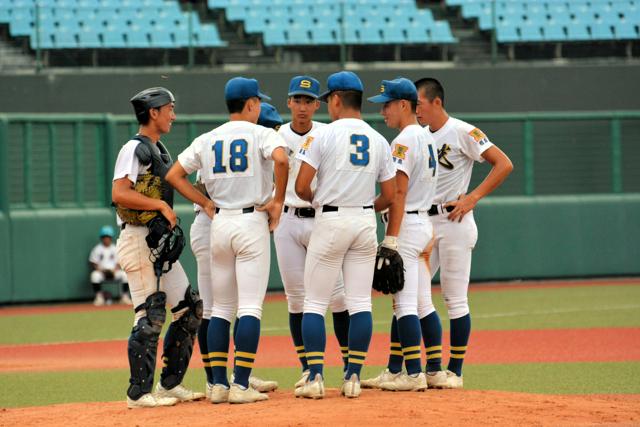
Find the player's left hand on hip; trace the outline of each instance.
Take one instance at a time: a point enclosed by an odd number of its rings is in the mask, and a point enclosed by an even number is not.
[[[461,222],[464,216],[469,212],[474,209],[478,201],[476,197],[472,195],[463,195],[465,194],[459,196],[458,200],[444,204],[445,208],[451,206],[455,208],[449,213],[448,218],[451,221],[456,221]]]
[[[271,232],[277,228],[281,214],[282,214],[283,202],[279,202],[272,199],[264,205],[256,208],[257,211],[266,211],[269,217],[269,231]]]
[[[214,204],[210,199],[207,204],[204,206],[203,207],[204,212],[208,215],[210,219],[214,219],[213,218],[215,214],[215,206]]]

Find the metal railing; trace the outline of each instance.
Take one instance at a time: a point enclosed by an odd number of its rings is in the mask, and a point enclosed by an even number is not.
[[[0,114],[0,211],[7,212],[11,209],[74,207],[103,207],[110,205],[112,172],[119,148],[138,129],[135,120],[129,116],[102,114]],[[487,133],[508,154],[516,151],[521,154],[514,162],[522,175],[514,194],[536,195],[536,170],[536,144],[544,142],[536,138],[536,128],[547,122],[588,123],[595,121],[608,123],[609,133],[598,137],[598,150],[594,156],[606,151],[611,162],[608,166],[611,193],[623,193],[623,123],[633,125],[634,135],[640,135],[640,111],[612,111],[608,112],[571,112],[460,114],[455,116],[478,126],[506,123],[520,125],[520,138],[510,138],[497,132]],[[227,121],[226,115],[181,115],[174,124],[171,133],[164,137],[175,157],[198,135]],[[364,115],[365,120],[391,140],[395,132],[387,130],[381,115]],[[640,156],[640,143],[630,145]],[[328,121],[327,115],[317,115],[317,121]]]

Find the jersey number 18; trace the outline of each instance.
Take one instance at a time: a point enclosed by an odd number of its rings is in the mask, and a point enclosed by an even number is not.
[[[247,157],[248,145],[246,140],[242,139],[235,139],[229,145],[229,167],[232,172],[244,172],[248,166],[248,161]],[[218,140],[213,144],[212,149],[214,153],[214,162],[213,173],[227,173],[227,168],[224,164],[223,160],[224,142],[223,140]]]

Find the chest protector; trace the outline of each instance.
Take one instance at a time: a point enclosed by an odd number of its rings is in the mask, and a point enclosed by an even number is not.
[[[159,141],[154,145],[149,138],[141,135],[137,135],[131,138],[140,141],[135,150],[135,154],[141,164],[146,166],[150,165],[149,169],[146,173],[138,175],[137,180],[134,186],[134,190],[146,196],[151,198],[164,200],[169,206],[173,207],[174,191],[170,184],[165,181],[165,177],[173,163],[172,159],[168,151],[163,144]],[[116,205],[116,210],[121,219],[127,224],[138,225],[146,225],[150,220],[159,215],[159,211],[148,211],[131,209]]]

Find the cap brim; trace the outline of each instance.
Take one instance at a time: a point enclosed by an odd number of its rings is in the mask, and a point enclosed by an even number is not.
[[[368,98],[368,101],[374,103],[384,103],[395,100],[396,99],[385,95],[379,94],[379,95]]]
[[[318,94],[308,91],[301,90],[297,90],[288,93],[288,96],[292,96],[301,95],[307,96],[312,98],[317,99],[319,98]]]
[[[262,101],[269,101],[272,99],[269,96],[261,92],[258,92],[258,98]]]
[[[319,100],[323,102],[327,102],[327,100],[328,96],[333,92],[331,91],[326,91],[318,97]]]

